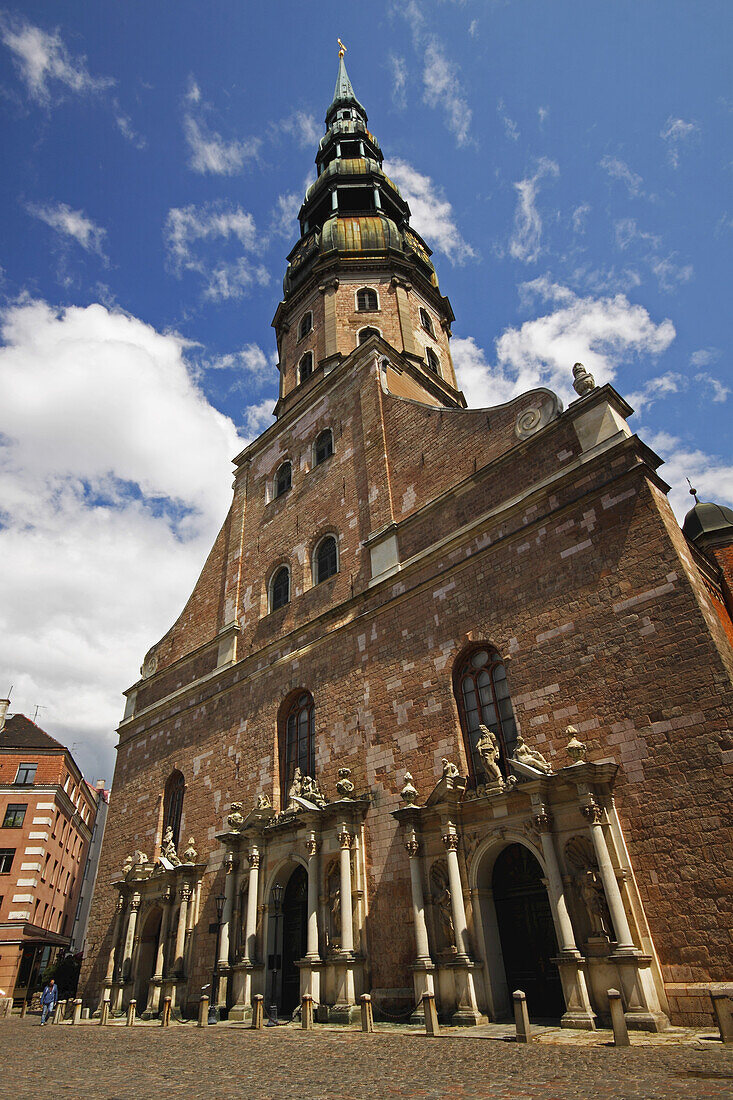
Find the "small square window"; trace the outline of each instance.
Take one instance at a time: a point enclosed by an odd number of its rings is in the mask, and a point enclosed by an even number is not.
[[[21,763],[18,770],[15,781],[15,785],[26,786],[30,786],[34,785],[37,768],[37,763]]]
[[[2,827],[5,828],[18,828],[22,827],[27,808],[27,804],[9,804],[6,809]]]
[[[0,874],[10,873],[16,849],[0,849]]]

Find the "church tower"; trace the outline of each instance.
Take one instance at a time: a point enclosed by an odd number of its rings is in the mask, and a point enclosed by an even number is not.
[[[733,626],[730,615],[730,517],[699,505],[681,532],[668,504],[658,457],[628,428],[629,404],[576,363],[572,404],[541,387],[489,409],[468,409],[456,385],[449,342],[453,314],[407,204],[388,175],[340,54],[336,88],[316,158],[318,177],[307,190],[274,321],[281,379],[275,422],[236,457],[232,505],[180,617],[146,655],[139,680],[128,689],[81,987],[89,1005],[121,1014],[133,998],[145,1016],[157,1016],[169,996],[175,1012],[193,1016],[214,969],[212,1004],[220,1015],[247,1020],[258,995],[290,1015],[309,994],[322,1021],[351,1021],[365,992],[386,1019],[422,1020],[424,994],[434,994],[441,1019],[463,1025],[511,1018],[513,990],[525,991],[530,1015],[586,1030],[609,1020],[608,987],[620,989],[628,1027],[650,1030],[711,1021],[708,985],[732,977],[732,892],[719,889],[733,760]]]

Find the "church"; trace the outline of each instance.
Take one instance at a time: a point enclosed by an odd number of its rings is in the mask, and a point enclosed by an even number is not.
[[[467,409],[451,361],[452,306],[440,289],[429,246],[411,226],[409,205],[382,169],[383,154],[350,81],[341,51],[336,86],[316,156],[317,178],[306,191],[274,321],[280,387],[274,423],[237,457],[230,510],[179,619],[147,654],[120,723],[117,763],[80,988],[89,1007],[157,1016],[169,996],[175,1013],[191,1017],[206,992],[221,1019],[249,1020],[255,994],[287,1018],[310,993],[319,1021],[352,1022],[365,991],[382,1020],[420,1021],[423,992],[433,992],[441,1020],[467,1026],[510,1018],[512,990],[525,991],[531,1018],[589,1030],[609,1021],[608,988],[620,989],[628,1027],[652,1031],[711,1022],[710,989],[733,979],[731,820],[733,757],[733,511],[696,502],[681,530],[668,503],[659,457],[629,428],[630,405],[609,385],[599,386],[581,364],[567,364],[577,397],[566,409],[550,389],[535,389],[495,408]]]

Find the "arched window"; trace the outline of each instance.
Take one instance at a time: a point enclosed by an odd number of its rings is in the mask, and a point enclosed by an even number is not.
[[[277,498],[283,495],[290,490],[292,483],[292,467],[290,462],[286,460],[279,468],[275,476],[274,489],[274,497]]]
[[[288,604],[290,600],[290,573],[287,566],[281,566],[274,574],[270,582],[270,599],[269,597],[270,611],[272,612]]]
[[[336,539],[332,536],[327,536],[319,543],[314,556],[314,581],[316,585],[321,583],[338,572],[338,555]]]
[[[369,312],[378,311],[378,298],[377,293],[373,288],[364,287],[358,290],[356,298],[357,304],[357,310],[361,312]]]
[[[426,346],[426,358],[428,369],[437,375],[440,375],[440,364],[438,356],[432,348]]]
[[[298,338],[301,339],[313,330],[313,315],[311,311],[307,311],[300,320],[298,331]]]
[[[431,317],[425,308],[420,308],[419,313],[420,321],[422,326],[429,335],[433,337],[435,336],[435,332],[433,322]]]
[[[381,334],[378,329],[369,326],[360,330],[358,334],[358,342],[360,346],[373,336],[380,336]]]
[[[178,845],[180,828],[185,790],[185,782],[183,774],[178,770],[173,770],[166,783],[164,797],[163,832],[170,826],[172,833],[173,845]]]
[[[296,768],[300,769],[301,774],[315,777],[315,764],[314,703],[312,695],[304,691],[296,694],[286,706],[282,719],[280,734],[281,756],[281,773],[282,809],[286,807],[289,790],[294,778]]]
[[[307,352],[301,357],[299,364],[299,382],[302,383],[313,374],[313,356],[312,352]]]
[[[315,465],[320,465],[333,455],[333,435],[331,429],[326,429],[317,436],[314,448],[314,461]]]
[[[500,753],[499,766],[506,775],[506,761],[513,753],[517,737],[516,725],[504,665],[499,654],[494,650],[487,647],[474,650],[461,661],[455,681],[455,687],[471,771],[475,782],[480,783],[487,781],[482,755],[476,749],[481,736],[480,725],[488,727],[496,739]]]

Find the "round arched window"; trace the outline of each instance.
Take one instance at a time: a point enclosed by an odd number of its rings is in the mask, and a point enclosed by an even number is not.
[[[289,570],[285,565],[277,570],[273,577],[271,582],[270,601],[270,610],[274,611],[288,604],[290,599],[290,575]]]
[[[475,650],[463,661],[457,679],[456,686],[467,750],[474,779],[478,782],[485,781],[483,760],[476,747],[481,736],[480,726],[487,726],[497,739],[500,753],[500,766],[505,772],[507,758],[513,753],[517,736],[515,719],[507,681],[505,667],[498,653],[488,647]]]
[[[338,572],[338,556],[336,540],[333,536],[328,536],[321,541],[316,551],[315,558],[315,583],[316,585],[321,583]]]

